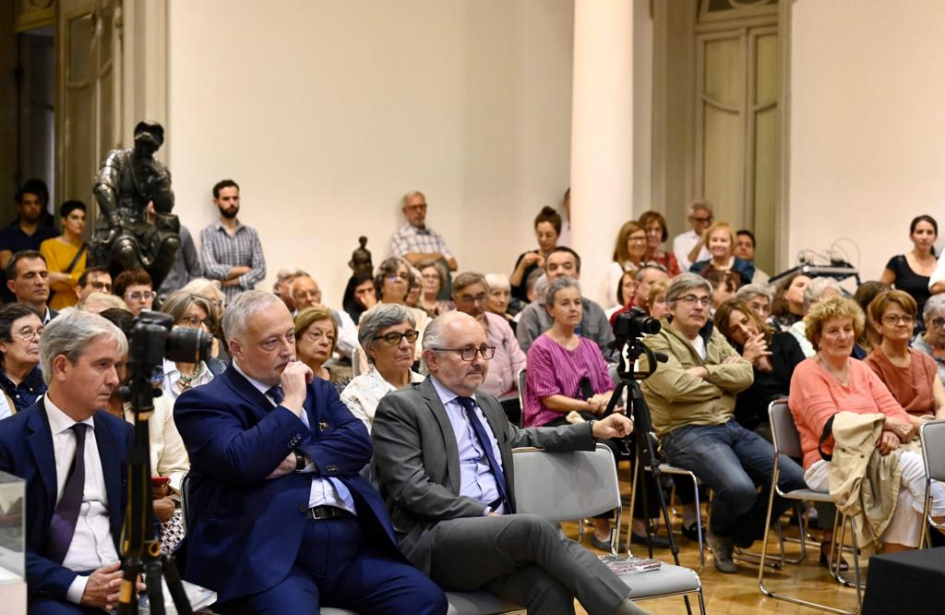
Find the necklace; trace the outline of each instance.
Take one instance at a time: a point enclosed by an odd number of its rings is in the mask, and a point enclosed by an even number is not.
[[[826,362],[819,354],[816,357],[819,364],[840,383],[845,386],[848,384],[849,376],[849,362],[846,363],[841,374],[839,374],[830,366]]]

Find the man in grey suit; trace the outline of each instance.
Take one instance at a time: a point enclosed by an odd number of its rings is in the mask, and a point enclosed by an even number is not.
[[[427,325],[423,340],[423,357],[431,375],[421,384],[387,394],[379,404],[371,432],[375,447],[375,466],[401,548],[408,559],[446,590],[469,591],[482,588],[527,607],[530,613],[573,614],[575,596],[591,615],[646,613],[627,598],[630,589],[594,555],[564,535],[556,524],[537,515],[515,514],[512,447],[533,446],[553,450],[593,450],[596,438],[624,437],[632,431],[632,423],[622,415],[565,427],[520,430],[510,424],[496,398],[477,391],[485,378],[494,349],[487,345],[486,331],[475,319],[461,312],[448,312]]]

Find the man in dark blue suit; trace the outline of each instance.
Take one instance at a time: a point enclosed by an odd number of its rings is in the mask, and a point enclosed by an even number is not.
[[[216,591],[221,602],[250,608],[258,613],[317,613],[320,605],[339,606],[365,613],[444,614],[448,605],[440,588],[401,557],[381,496],[358,473],[372,457],[372,443],[363,424],[347,410],[330,383],[317,379],[306,365],[296,361],[294,324],[287,308],[276,296],[258,290],[240,293],[227,310],[222,323],[234,363],[210,383],[183,393],[175,404],[175,421],[191,458],[187,560],[187,579]]]
[[[26,570],[30,615],[92,613],[117,607],[121,577],[118,559],[118,545],[127,498],[126,465],[132,442],[132,426],[102,410],[119,382],[116,367],[127,352],[127,342],[121,331],[100,316],[74,311],[50,323],[43,332],[39,355],[48,389],[46,396],[27,410],[0,422],[0,469],[27,480],[26,502],[27,528]]]

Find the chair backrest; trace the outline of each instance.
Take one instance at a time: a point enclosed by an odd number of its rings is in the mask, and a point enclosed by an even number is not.
[[[353,350],[351,359],[352,367],[353,377],[359,376],[362,372],[362,363],[361,365],[363,351],[359,343]]]
[[[769,417],[772,434],[773,444],[776,452],[794,458],[803,458],[799,435],[793,417],[789,408],[787,400],[775,400],[769,406]]]
[[[190,476],[188,472],[181,480],[180,492],[183,521],[185,532],[190,528],[190,521],[188,517],[189,507],[188,503],[190,484]]]
[[[604,513],[619,508],[621,503],[615,460],[611,451],[605,445],[598,443],[595,451],[552,452],[534,448],[513,449],[516,512],[536,514],[557,521],[579,519]]]
[[[920,429],[920,437],[929,479],[940,481],[945,480],[945,421],[931,421],[923,424]]]
[[[517,379],[517,389],[520,409],[521,409],[518,426],[523,428],[524,424],[525,400],[524,401],[525,389],[527,380],[526,369],[524,368],[518,372]]]

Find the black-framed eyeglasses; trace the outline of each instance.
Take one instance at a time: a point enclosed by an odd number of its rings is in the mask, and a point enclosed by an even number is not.
[[[402,339],[407,338],[408,343],[412,344],[416,342],[419,336],[419,332],[415,330],[411,330],[404,332],[392,332],[382,335],[375,336],[373,340],[384,340],[388,345],[395,346],[400,344]]]
[[[454,352],[459,353],[462,360],[468,362],[474,361],[477,353],[481,355],[484,360],[489,360],[493,358],[495,354],[496,347],[483,345],[479,347],[449,348],[433,348],[430,349],[438,352]]]

